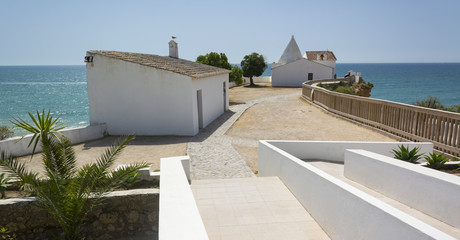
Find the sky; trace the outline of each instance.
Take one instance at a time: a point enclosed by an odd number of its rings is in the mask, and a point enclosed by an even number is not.
[[[179,57],[195,61],[197,56],[212,52],[226,53],[230,63],[239,63],[245,55],[256,52],[265,56],[268,63],[277,62],[293,34],[301,51],[332,50],[340,63],[445,62],[460,62],[460,0],[392,0],[378,1],[374,0],[282,1],[229,0],[223,1],[175,1],[137,0],[127,1],[111,0],[85,1],[24,0],[20,1],[0,1],[0,65],[82,65],[87,50],[109,50],[168,55],[168,43],[174,35],[179,47]]]

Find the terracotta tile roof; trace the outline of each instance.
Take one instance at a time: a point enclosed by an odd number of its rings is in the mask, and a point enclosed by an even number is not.
[[[325,54],[323,55],[327,56],[327,61],[337,61],[337,60],[333,52],[331,51],[306,51],[306,55],[308,60],[313,61],[317,61],[317,55],[320,54]]]
[[[118,59],[151,67],[165,70],[192,77],[193,78],[202,78],[217,75],[228,73],[230,72],[229,70],[194,62],[182,59],[178,59],[167,56],[161,56],[150,54],[132,53],[126,52],[108,51],[96,50],[92,50],[87,52],[90,54],[97,54]]]

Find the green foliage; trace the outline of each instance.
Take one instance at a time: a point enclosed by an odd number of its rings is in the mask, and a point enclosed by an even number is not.
[[[238,85],[241,85],[243,82],[242,75],[243,77],[243,70],[239,67],[237,66],[233,66],[232,71],[230,74],[229,79],[230,82],[234,82]]]
[[[5,177],[6,173],[0,173],[0,192],[1,196],[0,198],[4,198],[5,196],[5,191],[7,187],[11,185],[9,182],[11,180],[11,176]]]
[[[460,105],[454,105],[447,107],[445,107],[439,99],[438,97],[437,97],[430,96],[425,99],[420,101],[416,101],[413,105],[429,108],[447,111],[453,112],[460,113]]]
[[[263,56],[258,54],[259,53],[252,53],[252,54],[244,56],[244,58],[241,62],[241,64],[243,72],[243,76],[251,78],[250,79],[250,85],[254,85],[253,81],[253,77],[256,76],[261,76],[267,67],[267,64]]]
[[[0,225],[0,236],[2,240],[12,240],[16,239],[16,235],[15,234],[11,234],[9,230],[4,227]]]
[[[438,98],[438,97],[429,96],[428,98],[420,101],[416,101],[415,105],[422,107],[437,109],[444,110],[445,108],[443,104],[442,104]]]
[[[10,130],[10,128],[6,126],[0,126],[0,140],[6,139],[14,136],[14,132]]]
[[[46,174],[44,178],[39,178],[38,174],[27,170],[24,163],[18,162],[16,158],[2,151],[0,158],[0,165],[8,168],[17,175],[25,186],[36,194],[38,203],[48,211],[60,225],[66,239],[81,239],[81,225],[94,207],[102,203],[102,197],[108,192],[133,179],[139,169],[148,166],[144,164],[137,164],[129,165],[115,171],[109,171],[115,160],[133,137],[123,137],[117,140],[115,144],[110,147],[93,163],[84,165],[79,170],[76,166],[76,157],[70,141],[67,137],[52,132],[56,130],[53,119],[37,113],[39,119],[35,129],[23,121],[18,125],[33,133],[37,133],[36,138],[41,144],[43,150],[42,159]],[[30,115],[33,122],[37,122],[31,113]]]
[[[220,53],[220,54],[215,52],[211,52],[207,54],[203,56],[203,55],[198,56],[196,62],[204,64],[222,68],[226,69],[231,70],[232,68],[231,64],[228,62],[228,58],[226,57],[225,53]]]
[[[447,157],[442,153],[438,155],[438,154],[433,153],[429,153],[429,156],[426,156],[424,157],[425,159],[428,163],[426,166],[430,168],[437,169],[437,170],[441,169],[448,160],[448,157]]]
[[[460,105],[451,105],[453,106],[449,106],[446,110],[448,111],[460,113]]]
[[[60,116],[53,120],[53,118],[50,114],[50,109],[46,115],[43,109],[41,115],[38,110],[36,119],[31,112],[28,113],[30,117],[33,122],[34,123],[30,124],[23,120],[19,118],[19,119],[14,118],[14,121],[11,121],[15,126],[23,129],[33,134],[33,135],[28,145],[28,148],[33,143],[32,155],[34,154],[37,146],[40,139],[45,139],[49,137],[56,139],[59,139],[59,136],[63,136],[58,131],[64,128],[62,123],[57,122]],[[20,140],[25,136],[24,134]]]
[[[330,91],[333,91],[346,94],[361,96],[368,97],[370,96],[370,93],[374,85],[369,82],[365,82],[361,76],[358,82],[358,83],[349,81],[351,82],[341,80],[340,82],[336,83],[327,84],[321,83],[317,85]]]
[[[337,92],[341,93],[354,95],[354,91],[352,87],[346,86],[339,86],[334,90]]]
[[[423,154],[419,154],[417,153],[421,150],[420,149],[419,147],[416,147],[411,150],[409,150],[409,146],[405,147],[403,146],[405,145],[400,145],[397,150],[393,149],[394,158],[412,163],[417,163]]]

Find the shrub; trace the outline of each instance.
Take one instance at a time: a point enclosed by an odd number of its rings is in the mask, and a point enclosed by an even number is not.
[[[434,153],[430,153],[429,156],[425,156],[425,158],[428,163],[426,166],[430,168],[437,169],[437,170],[441,169],[448,160],[448,159],[443,153],[439,154],[440,155]]]
[[[230,82],[234,82],[238,85],[241,85],[243,82],[242,75],[243,77],[243,71],[240,67],[236,66],[233,66],[232,71],[229,76],[229,80]]]
[[[460,105],[453,105],[449,107],[448,106],[447,111],[448,111],[460,113]]]
[[[394,158],[412,163],[417,163],[423,154],[419,154],[417,153],[421,150],[420,149],[419,147],[416,147],[411,150],[409,150],[409,146],[405,147],[403,146],[405,145],[400,145],[397,150],[393,149]]]
[[[0,140],[1,140],[12,137],[14,136],[14,132],[10,130],[10,128],[6,126],[0,126]]]
[[[429,96],[428,98],[420,101],[416,101],[415,105],[422,107],[430,108],[435,109],[445,110],[445,108],[443,104],[439,101],[438,97]]]
[[[352,87],[346,86],[339,86],[334,90],[337,92],[341,93],[354,95],[355,93]]]

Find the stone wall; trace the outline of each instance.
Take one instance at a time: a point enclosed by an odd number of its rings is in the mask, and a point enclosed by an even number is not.
[[[136,189],[136,190],[118,191],[110,193],[105,199],[104,204],[98,207],[91,213],[83,227],[83,234],[87,240],[96,239],[146,239],[158,239],[159,189]],[[5,227],[12,233],[16,234],[19,239],[60,239],[59,235],[62,231],[58,227],[57,223],[52,218],[45,210],[37,206],[34,198],[23,198],[21,199],[12,199],[0,200],[0,225]]]

